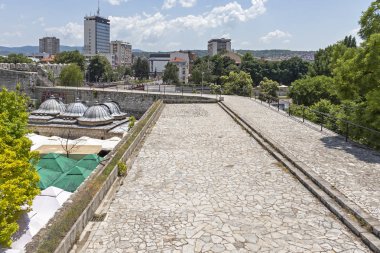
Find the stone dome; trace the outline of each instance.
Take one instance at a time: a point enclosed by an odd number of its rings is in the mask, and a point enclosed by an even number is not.
[[[107,100],[102,104],[100,105],[110,112],[111,116],[115,118],[116,119],[125,119],[127,116],[127,114],[121,112],[119,105],[115,102],[113,101],[109,98],[107,98]]]
[[[64,113],[65,109],[66,111],[66,106],[63,101],[62,98],[59,98],[58,101]]]
[[[52,96],[41,104],[38,110],[32,112],[32,114],[37,115],[44,115],[55,116],[65,111],[65,106],[58,102],[56,98],[52,95]]]
[[[82,103],[77,97],[75,102],[68,105],[65,111],[66,112],[61,113],[60,116],[62,118],[75,118],[82,117],[88,108],[87,106]]]
[[[90,126],[96,126],[105,125],[113,122],[114,118],[111,116],[110,112],[97,102],[95,104],[87,109],[82,117],[78,118],[78,121],[79,125]]]

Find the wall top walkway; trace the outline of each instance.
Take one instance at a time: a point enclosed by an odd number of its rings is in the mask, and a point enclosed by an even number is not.
[[[260,132],[263,136],[272,140],[281,148],[285,150],[330,184],[349,199],[379,221],[380,219],[380,153],[362,147],[353,143],[347,142],[340,136],[329,131],[321,132],[294,119],[285,114],[281,114],[248,98],[230,96],[226,96],[224,103],[237,113],[255,129]]]

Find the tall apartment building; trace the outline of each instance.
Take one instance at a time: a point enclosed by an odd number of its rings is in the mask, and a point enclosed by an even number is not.
[[[58,38],[54,37],[45,37],[40,39],[39,40],[39,53],[46,53],[51,55],[55,55],[59,53],[60,51],[60,41]]]
[[[213,56],[221,52],[231,52],[231,39],[228,39],[222,38],[220,39],[213,39],[209,41],[208,42],[208,54],[211,56]]]
[[[127,66],[132,66],[132,45],[126,42],[115,40],[117,41],[111,41],[111,47],[110,49],[113,56],[113,66],[122,66],[120,65]]]
[[[110,54],[110,20],[99,16],[99,10],[98,14],[94,16],[86,16],[84,19],[84,55],[93,55],[101,53],[102,54]]]

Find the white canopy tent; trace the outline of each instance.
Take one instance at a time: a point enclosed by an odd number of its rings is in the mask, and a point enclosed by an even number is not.
[[[47,225],[49,221],[54,215],[57,211],[70,197],[72,193],[63,190],[56,187],[51,186],[41,192],[42,193],[34,198],[32,206],[32,211],[26,213],[22,216],[18,222],[19,226],[19,230],[13,237],[13,242],[11,248],[4,251],[4,252],[9,253],[24,252],[24,248],[27,243],[31,241],[33,236],[37,234],[41,229]],[[3,252],[1,248],[0,252]]]

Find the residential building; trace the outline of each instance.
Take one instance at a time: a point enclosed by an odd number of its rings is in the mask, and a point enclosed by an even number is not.
[[[112,65],[115,66],[132,66],[132,45],[126,42],[118,41],[111,41],[111,54],[114,56]]]
[[[223,38],[219,39],[213,39],[209,41],[208,42],[208,54],[211,56],[217,55],[218,53],[225,52],[231,52],[231,39],[228,39]]]
[[[166,64],[170,61],[171,57],[170,53],[154,53],[149,55],[149,67],[150,75],[154,75],[156,74],[160,77],[163,73],[165,69]]]
[[[189,65],[188,61],[182,58],[175,57],[169,61],[171,62],[169,63],[175,64],[177,67],[179,71],[178,73],[179,81],[183,83],[188,83],[189,71]]]
[[[50,55],[55,55],[59,53],[60,51],[60,41],[58,38],[54,37],[45,37],[40,39],[39,40],[39,53],[46,53]]]
[[[99,9],[97,15],[91,16],[86,16],[84,19],[84,55],[94,55],[99,53],[106,54],[110,54],[110,20],[99,16]]]

